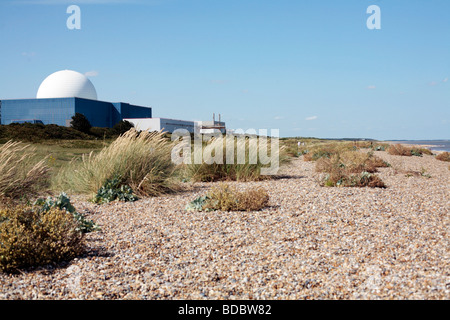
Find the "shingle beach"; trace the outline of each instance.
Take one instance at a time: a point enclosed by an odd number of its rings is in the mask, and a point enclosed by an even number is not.
[[[185,210],[186,204],[207,192],[214,183],[196,183],[180,193],[151,198],[146,198],[130,203],[116,202],[100,206],[87,201],[83,197],[72,195],[71,199],[78,211],[84,213],[101,227],[101,231],[86,234],[87,254],[57,267],[38,268],[16,274],[0,273],[0,299],[231,299],[450,299],[450,245],[449,240],[450,176],[449,163],[436,160],[434,156],[412,157],[393,156],[381,151],[375,154],[390,163],[391,167],[379,169],[378,175],[387,184],[387,189],[371,188],[336,188],[320,187],[313,163],[297,159],[281,170],[279,178],[259,182],[231,183],[242,189],[262,186],[269,192],[270,206],[258,212],[189,212]]]

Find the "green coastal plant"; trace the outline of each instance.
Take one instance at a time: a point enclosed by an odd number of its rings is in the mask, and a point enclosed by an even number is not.
[[[206,195],[202,196],[201,196],[195,199],[186,205],[185,209],[188,211],[211,211],[207,208],[208,204],[208,201],[210,201],[210,198]]]
[[[61,193],[59,196],[54,199],[51,197],[47,197],[46,199],[40,198],[35,201],[34,205],[39,213],[43,213],[48,212],[53,209],[58,209],[71,214],[75,222],[77,223],[76,230],[82,233],[86,233],[99,230],[100,228],[97,224],[90,220],[86,219],[84,215],[77,212],[75,208],[71,203],[69,197],[65,193]]]
[[[108,203],[117,199],[117,200],[126,202],[130,201],[134,201],[138,200],[138,196],[134,195],[132,189],[127,185],[121,183],[120,177],[115,177],[112,179],[107,179],[103,186],[98,190],[97,194],[93,197],[93,202],[99,204]]]

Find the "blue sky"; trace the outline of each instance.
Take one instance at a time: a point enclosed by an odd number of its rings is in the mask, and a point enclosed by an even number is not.
[[[70,69],[87,74],[96,88],[100,100],[126,102],[153,107],[153,116],[190,120],[211,120],[213,112],[220,115],[230,129],[280,129],[280,135],[329,138],[360,137],[379,139],[450,139],[450,1],[446,0],[279,0],[275,1],[257,0],[136,0],[132,1],[112,0],[38,0],[34,1],[2,0],[0,4],[0,99],[34,98],[40,83],[50,74],[61,69]],[[69,30],[65,23],[70,16],[65,10],[74,3],[81,8],[81,30]],[[381,30],[369,30],[365,23],[370,16],[366,11],[371,4],[381,8]]]

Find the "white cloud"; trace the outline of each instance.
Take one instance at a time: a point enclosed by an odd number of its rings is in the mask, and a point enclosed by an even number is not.
[[[84,74],[85,76],[90,77],[95,77],[99,75],[99,72],[94,70],[90,71],[89,71]]]
[[[431,81],[433,82],[429,83],[430,86],[436,86],[438,83],[435,81]]]
[[[274,119],[276,120],[280,120],[285,118],[282,116],[275,116]]]
[[[318,117],[319,116],[311,116],[304,119],[308,121],[316,120]]]
[[[448,82],[449,78],[448,77],[443,80],[444,84],[446,82]]]
[[[372,90],[376,89],[376,86],[374,85],[369,85],[367,88],[367,89]]]

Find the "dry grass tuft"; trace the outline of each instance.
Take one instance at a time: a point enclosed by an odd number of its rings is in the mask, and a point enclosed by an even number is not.
[[[267,193],[263,188],[259,188],[241,192],[234,188],[226,184],[220,184],[212,188],[208,194],[210,201],[206,208],[225,211],[258,211],[268,205],[269,197]]]
[[[450,153],[448,152],[443,152],[439,154],[436,157],[437,160],[443,161],[450,162]]]
[[[323,143],[317,143],[313,145],[308,149],[306,154],[304,154],[304,161],[315,161],[322,158],[330,158],[336,154],[340,154],[347,151],[354,151],[359,148],[352,142],[327,142]]]
[[[215,139],[203,144],[202,148],[194,148],[192,152],[192,163],[183,165],[184,176],[188,180],[196,182],[235,181],[257,181],[267,179],[272,176],[263,174],[262,168],[269,168],[271,164],[263,164],[260,157],[261,140],[259,138],[256,148],[250,146],[249,140],[240,139],[233,137],[225,137],[222,139]],[[272,159],[278,159],[279,165],[284,165],[288,160],[283,147],[276,150],[271,150],[271,143],[267,141],[268,156]],[[218,156],[213,163],[206,163],[204,160],[205,154],[208,155],[212,154],[212,157],[216,157],[215,150],[221,150],[222,155]],[[234,149],[233,160],[227,162],[227,145],[232,144]],[[238,159],[240,150],[245,150],[245,157],[242,159]],[[201,163],[195,163],[197,159],[202,159]],[[249,159],[257,159],[253,162]],[[227,139],[234,139],[232,142]]]
[[[390,145],[387,150],[389,154],[393,155],[404,156],[418,156],[422,158],[423,154],[429,155],[433,155],[433,153],[430,149],[417,147],[413,148],[407,147],[403,145],[399,144],[394,144],[396,145]]]
[[[204,196],[198,198],[193,201],[187,206],[187,210],[208,211],[213,211],[217,210],[224,211],[257,211],[262,209],[268,205],[269,201],[269,197],[267,192],[264,188],[259,188],[240,192],[236,188],[224,183],[220,183],[219,185],[215,186]]]
[[[37,160],[36,158],[35,149],[29,147],[29,145],[24,145],[20,142],[16,142],[8,141],[0,147],[0,196],[16,199],[26,197],[33,196],[41,192],[47,191],[49,186],[49,168],[45,163],[45,159]]]
[[[404,156],[412,156],[411,150],[408,148],[400,144],[392,144],[394,145],[390,145],[387,150],[389,154],[393,155]]]

